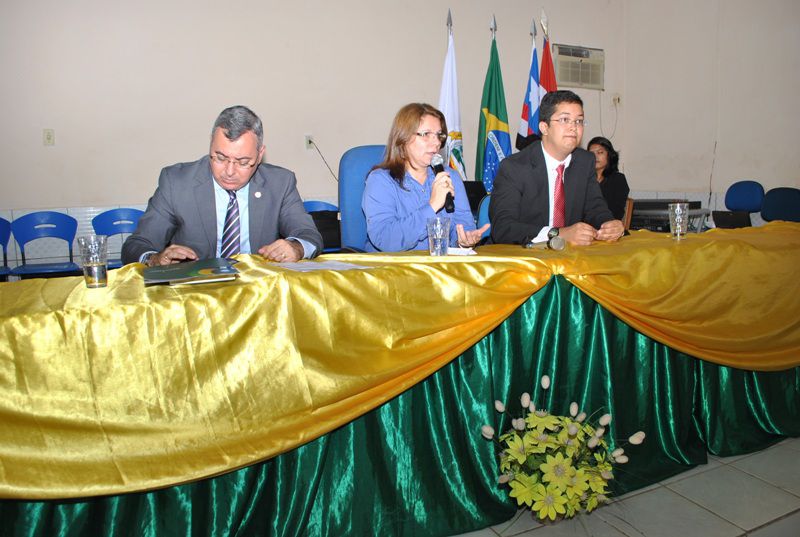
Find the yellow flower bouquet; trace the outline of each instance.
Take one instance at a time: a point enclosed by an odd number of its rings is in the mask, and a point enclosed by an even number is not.
[[[607,500],[609,493],[608,484],[613,478],[613,466],[629,461],[623,448],[619,447],[611,451],[605,437],[606,428],[612,420],[610,413],[600,417],[596,426],[587,421],[587,415],[579,410],[577,403],[571,402],[569,416],[554,415],[536,408],[528,393],[523,393],[520,399],[523,410],[523,416],[511,420],[512,428],[499,436],[500,456],[500,475],[497,482],[510,486],[510,495],[521,506],[526,505],[541,520],[573,517],[580,511],[590,512]],[[630,444],[640,444],[646,435],[640,431],[628,438]],[[486,439],[494,439],[494,428],[485,424],[481,430]],[[548,376],[541,378],[542,389],[547,390],[551,384]],[[502,414],[506,406],[500,401],[495,401],[495,409]]]

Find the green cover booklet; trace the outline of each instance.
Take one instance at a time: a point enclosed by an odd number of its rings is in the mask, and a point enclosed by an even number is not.
[[[204,283],[233,280],[238,277],[238,271],[233,265],[234,261],[222,258],[214,258],[154,267],[146,267],[143,272],[145,285],[162,284],[174,285]]]

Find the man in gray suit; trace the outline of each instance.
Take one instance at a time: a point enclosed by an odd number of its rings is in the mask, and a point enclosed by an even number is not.
[[[263,125],[257,115],[244,106],[234,106],[224,110],[214,123],[209,155],[190,163],[182,163],[163,168],[157,189],[151,198],[135,232],[126,239],[122,249],[122,263],[141,262],[149,266],[166,265],[183,261],[218,257],[223,253],[257,253],[270,260],[282,262],[292,262],[316,256],[322,249],[322,238],[304,207],[296,186],[296,177],[291,171],[264,163]],[[236,206],[232,219],[231,204]]]

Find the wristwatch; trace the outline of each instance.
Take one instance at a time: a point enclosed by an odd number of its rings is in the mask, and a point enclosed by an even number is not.
[[[547,238],[550,239],[559,236],[559,228],[555,227],[551,227],[549,231],[548,230]]]

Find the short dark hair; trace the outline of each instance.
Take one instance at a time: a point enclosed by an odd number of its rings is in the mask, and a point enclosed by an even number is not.
[[[241,105],[237,105],[225,109],[220,113],[215,122],[211,132],[212,139],[217,128],[221,128],[228,140],[233,141],[237,140],[246,132],[250,131],[254,133],[257,138],[259,150],[263,145],[263,126],[261,120],[253,111],[246,107]]]
[[[545,95],[540,104],[539,111],[540,122],[549,122],[556,109],[558,104],[565,103],[575,103],[581,105],[583,108],[583,102],[579,96],[573,92],[568,90],[558,90],[553,92],[549,92]]]

